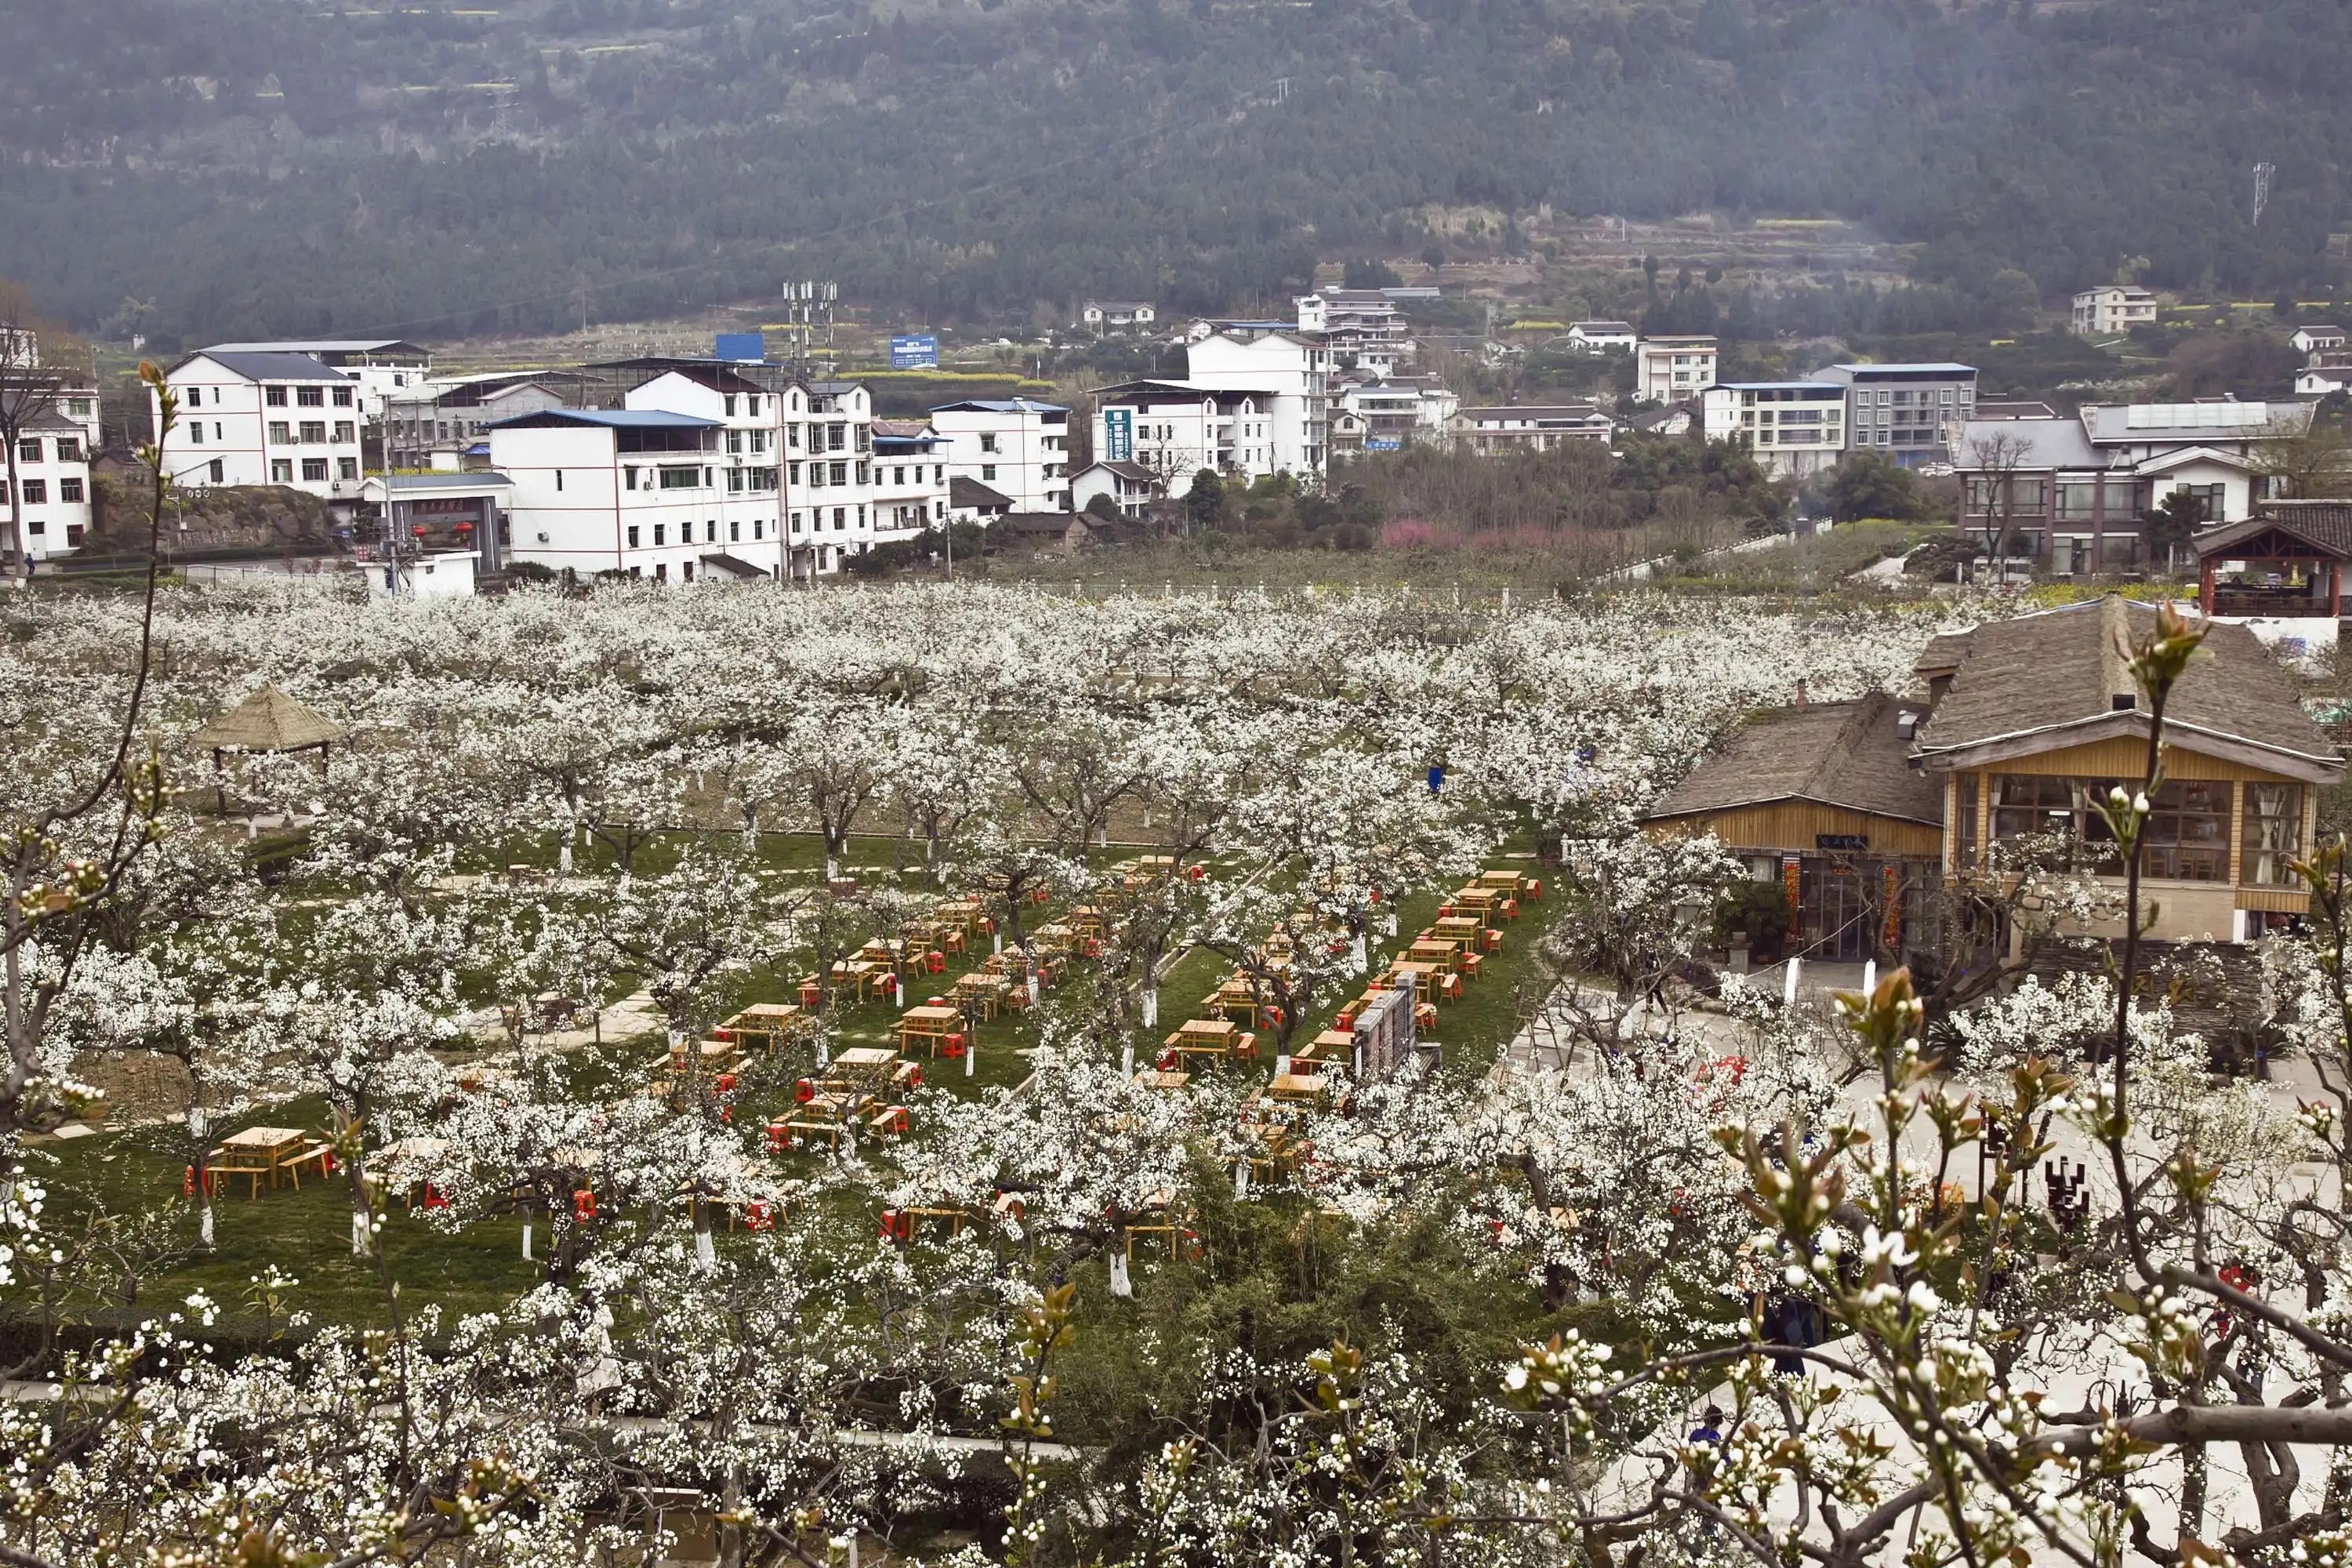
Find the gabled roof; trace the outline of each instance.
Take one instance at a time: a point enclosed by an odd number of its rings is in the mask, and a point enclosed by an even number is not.
[[[954,475],[950,478],[950,502],[951,509],[1008,511],[1013,505],[1012,499],[978,481],[961,475]]]
[[[2202,444],[2178,447],[2154,455],[2133,466],[2131,471],[2137,475],[2162,474],[2193,463],[2203,462],[2250,471],[2256,467],[2255,461],[2221,448]]]
[[[308,340],[265,342],[240,342],[212,345],[199,352],[209,354],[226,352],[254,353],[293,353],[310,355],[376,353],[394,351],[421,356],[429,356],[429,350],[402,340]]]
[[[1880,691],[1854,701],[1799,706],[1758,715],[1738,731],[1725,750],[1696,769],[1643,818],[1652,822],[1796,799],[1914,823],[1942,824],[1942,785],[1908,763],[1909,740],[1899,731],[1901,703]]]
[[[2135,693],[2120,649],[2150,632],[2156,607],[2110,595],[2098,600],[1972,627],[1951,685],[1918,733],[1917,749],[1929,768],[1968,767],[2118,737],[2146,737],[2150,718],[2136,695],[2130,707],[2117,707],[2117,699]],[[2338,752],[2304,711],[2287,678],[2244,625],[2215,624],[2208,628],[2202,658],[2192,664],[2168,700],[2167,731],[2170,743],[2315,783],[2333,783],[2344,773]]]
[[[1024,398],[1015,398],[1007,400],[971,399],[934,406],[930,411],[935,414],[949,411],[1012,414],[1038,413],[1068,413],[1066,406]]]
[[[700,554],[699,560],[705,565],[733,576],[749,579],[765,579],[769,574],[761,569],[730,553],[720,552]]]
[[[1093,529],[1093,521],[1082,512],[1058,511],[1028,511],[1024,512],[1009,512],[990,524],[992,531],[1006,531],[1020,535],[1065,535],[1074,524],[1089,533]]]
[[[190,733],[189,743],[204,750],[267,752],[284,752],[341,742],[350,731],[308,709],[274,686],[264,686],[232,710]]]
[[[1136,483],[1150,486],[1158,482],[1151,471],[1132,461],[1098,459],[1077,471],[1079,475],[1100,469]]]
[[[2200,534],[2192,542],[2200,560],[2231,554],[2243,543],[2272,531],[2302,542],[2323,554],[2352,562],[2352,500],[2270,500],[2259,504],[2256,517]]]
[[[2060,417],[2025,417],[2021,418],[1971,419],[1964,426],[1954,450],[1955,465],[1961,471],[1983,471],[1985,464],[1977,455],[1979,443],[2002,443],[2011,454],[2008,459],[2015,468],[2031,471],[2104,468],[2108,459],[2092,445],[2080,420]]]
[[[246,381],[322,382],[351,383],[353,378],[308,354],[288,352],[242,352],[231,350],[204,350],[186,357],[173,368],[174,374],[198,359],[208,360]]]
[[[1519,405],[1465,407],[1459,410],[1455,417],[1477,423],[1490,423],[1507,419],[1535,421],[1585,420],[1611,417],[1596,405],[1589,404]]]
[[[2309,427],[2315,405],[2300,401],[2247,402],[2221,399],[2184,404],[2154,404],[2115,405],[2085,405],[2081,411],[2082,421],[2092,440],[2102,443],[2183,442],[2269,438],[2299,434]]]
[[[769,388],[743,375],[729,363],[679,362],[661,367],[661,374],[674,374],[712,390],[724,394],[765,394]]]
[[[698,416],[664,410],[596,409],[583,410],[552,408],[536,411],[490,424],[486,429],[542,428],[570,426],[617,428],[675,428],[716,429],[719,422]]]

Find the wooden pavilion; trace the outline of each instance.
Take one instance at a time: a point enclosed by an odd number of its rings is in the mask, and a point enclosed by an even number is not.
[[[2320,619],[2340,618],[2352,560],[2352,500],[2322,500],[2263,501],[2252,519],[2211,531],[2194,541],[2200,566],[2199,605],[2206,616]]]

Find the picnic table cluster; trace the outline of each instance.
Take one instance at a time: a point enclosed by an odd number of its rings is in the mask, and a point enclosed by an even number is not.
[[[1474,882],[1456,889],[1439,908],[1433,924],[1420,931],[1390,967],[1384,981],[1389,988],[1408,984],[1415,991],[1423,1021],[1434,1025],[1434,1003],[1460,1000],[1465,984],[1480,978],[1487,958],[1504,946],[1503,922],[1517,920],[1522,900],[1540,898],[1540,882],[1510,870],[1486,870]]]
[[[910,1129],[904,1093],[922,1084],[922,1067],[891,1047],[862,1047],[843,1049],[812,1077],[796,1081],[793,1110],[786,1116],[765,1123],[765,1145],[772,1153],[821,1142],[836,1151],[855,1142],[861,1133],[878,1138],[900,1137]]]

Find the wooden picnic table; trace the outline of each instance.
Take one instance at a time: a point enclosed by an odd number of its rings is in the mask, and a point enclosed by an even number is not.
[[[1042,952],[1066,952],[1076,944],[1079,939],[1078,932],[1071,926],[1058,921],[1040,925],[1033,934],[1034,945]]]
[[[1137,1072],[1136,1081],[1146,1088],[1162,1090],[1181,1089],[1190,1083],[1191,1073],[1181,1070],[1169,1070],[1148,1068]]]
[[[1441,972],[1451,972],[1456,950],[1453,941],[1432,939],[1413,942],[1406,950],[1406,957],[1412,963],[1429,965]]]
[[[876,1047],[856,1047],[843,1049],[833,1057],[829,1070],[843,1070],[853,1073],[862,1073],[878,1070],[886,1071],[895,1067],[900,1058],[901,1052],[890,1048]]]
[[[1223,1019],[1192,1019],[1187,1021],[1163,1040],[1163,1048],[1181,1056],[1202,1056],[1222,1059],[1232,1055],[1244,1040],[1253,1040],[1254,1037],[1246,1036],[1229,1021]]]
[[[1203,1004],[1204,1011],[1225,1018],[1237,1009],[1245,1021],[1255,1018],[1260,1004],[1256,988],[1249,980],[1236,977],[1223,983]]]
[[[933,906],[931,912],[933,918],[943,922],[950,922],[966,931],[982,917],[984,909],[982,900],[974,899],[943,900]]]
[[[282,1173],[299,1189],[299,1166],[318,1159],[324,1172],[324,1157],[331,1152],[331,1146],[323,1142],[311,1143],[303,1129],[256,1125],[226,1137],[212,1152],[216,1160],[208,1160],[208,1168],[218,1174],[248,1176],[251,1182],[249,1195],[257,1196],[264,1180],[274,1188]]]
[[[1472,916],[1449,916],[1436,920],[1431,929],[1439,937],[1460,940],[1475,943],[1480,940],[1480,933],[1485,928],[1483,922]]]
[[[735,1042],[717,1039],[693,1041],[694,1057],[706,1071],[724,1070],[724,1067],[739,1059],[740,1048]],[[688,1061],[688,1046],[686,1041],[671,1046],[665,1058],[656,1058],[655,1070],[684,1071]]]
[[[1013,983],[1004,975],[985,971],[976,971],[959,977],[952,987],[959,999],[972,1007],[982,1021],[992,1018],[1003,1007]]]
[[[1321,1103],[1328,1096],[1329,1085],[1328,1078],[1321,1074],[1294,1073],[1275,1076],[1268,1090],[1275,1100],[1297,1103]]]
[[[1434,995],[1434,980],[1447,972],[1444,965],[1407,959],[1391,964],[1390,973],[1393,982],[1414,992],[1417,997],[1425,999]]]
[[[1093,905],[1074,906],[1066,914],[1066,921],[1082,937],[1101,938],[1106,932],[1106,913],[1100,907]]]
[[[853,985],[858,1000],[864,1001],[870,991],[895,989],[896,967],[888,962],[872,959],[836,962],[831,969],[835,984]],[[893,981],[890,986],[882,984],[886,977]]]
[[[761,1003],[748,1006],[722,1022],[718,1030],[722,1037],[742,1042],[757,1039],[764,1042],[770,1051],[780,1047],[806,1023],[802,1008],[793,1004]]]
[[[960,1008],[948,1005],[923,1005],[909,1009],[901,1016],[898,1026],[901,1052],[910,1049],[917,1040],[928,1042],[930,1053],[936,1057],[941,1042],[962,1029],[963,1016]]]
[[[1496,911],[1507,895],[1496,889],[1473,885],[1458,889],[1445,901],[1455,909],[1474,911],[1482,917]]]
[[[1292,1061],[1352,1065],[1355,1037],[1351,1030],[1330,1029],[1319,1032],[1307,1045],[1292,1052]]]
[[[1475,882],[1477,887],[1514,895],[1522,890],[1523,879],[1519,872],[1505,869],[1488,869],[1482,872]]]

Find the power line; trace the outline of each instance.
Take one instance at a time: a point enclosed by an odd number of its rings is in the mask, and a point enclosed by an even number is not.
[[[1196,108],[1181,113],[1171,112],[1126,135],[1089,144],[1085,150],[1025,168],[1017,173],[929,198],[815,233],[729,250],[726,260],[788,251],[905,219],[925,210],[1024,183],[1039,175],[1098,159],[1105,152],[1160,137],[1178,119],[1212,123],[1222,111]],[[486,311],[501,311],[577,300],[586,285],[575,285],[560,292],[479,305],[439,314],[350,329],[353,333],[392,336],[411,329],[467,319]],[[715,264],[710,260],[680,263],[605,281],[594,288],[625,289],[698,270]],[[1232,103],[1242,106],[1268,93],[1275,93],[1274,103],[1287,101],[1289,78],[1280,78],[1262,87],[1237,92]]]

